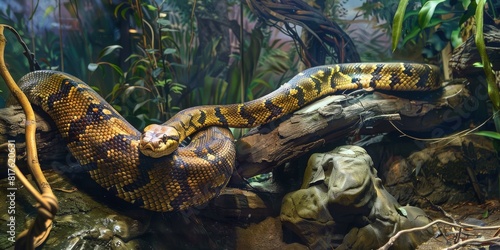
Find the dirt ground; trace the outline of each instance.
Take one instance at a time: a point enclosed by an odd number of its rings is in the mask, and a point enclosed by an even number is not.
[[[417,248],[421,250],[442,249],[500,249],[500,219],[500,199],[494,200],[488,200],[483,204],[474,203],[470,202],[453,205],[448,205],[442,206],[442,211],[438,208],[430,209],[426,209],[426,213],[434,220],[441,219],[451,222],[450,216],[459,223],[465,223],[489,228],[496,227],[496,229],[484,230],[474,230],[468,229],[460,230],[460,228],[442,224],[437,224],[435,228],[437,232],[433,238]],[[470,240],[472,239],[492,239],[497,243],[486,242],[481,245],[480,243],[463,246],[456,246],[461,241]]]

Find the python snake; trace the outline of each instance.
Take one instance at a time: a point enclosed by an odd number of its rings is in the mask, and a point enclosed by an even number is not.
[[[108,103],[86,84],[77,78],[68,74],[54,71],[35,71],[24,76],[20,81],[20,87],[26,94],[32,104],[39,106],[51,117],[68,146],[70,151],[80,164],[82,173],[88,173],[93,180],[113,194],[124,200],[150,210],[159,211],[177,211],[204,204],[217,195],[226,184],[232,174],[235,162],[234,138],[226,127],[252,127],[272,121],[288,113],[292,112],[321,97],[340,91],[371,87],[382,90],[415,91],[433,90],[440,87],[439,68],[425,64],[393,63],[360,63],[358,64],[342,64],[310,68],[297,75],[270,94],[246,103],[216,106],[198,106],[181,111],[162,125],[155,124],[146,127],[142,134],[121,117]],[[181,141],[190,136],[192,140],[188,146],[179,147]]]

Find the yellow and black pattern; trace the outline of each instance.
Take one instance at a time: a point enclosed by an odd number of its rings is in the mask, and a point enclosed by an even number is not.
[[[190,145],[181,148],[171,155],[157,159],[148,157],[140,153],[138,147],[141,134],[120,116],[115,110],[87,85],[80,80],[68,74],[51,71],[38,71],[28,74],[20,80],[20,86],[33,104],[41,107],[54,121],[60,132],[67,142],[69,149],[81,166],[81,172],[89,174],[92,179],[118,197],[147,209],[158,211],[182,210],[194,206],[204,204],[218,194],[227,183],[232,173],[235,159],[234,140],[230,131],[224,128],[212,127],[194,136]]]
[[[159,125],[154,124],[146,127],[140,146],[142,153],[154,157],[159,157],[173,153],[181,141],[200,129],[209,126],[238,127],[252,127],[269,122],[301,108],[305,105],[321,97],[341,91],[372,87],[380,90],[419,91],[432,90],[440,87],[440,73],[438,67],[425,64],[397,63],[355,63],[324,66],[320,66],[308,69],[297,75],[274,92],[247,103],[219,106],[202,106],[186,109],[180,112],[163,124]]]
[[[182,210],[205,203],[217,195],[227,183],[232,173],[235,162],[235,152],[232,134],[225,127],[253,127],[276,119],[296,110],[321,97],[338,91],[371,87],[378,89],[407,91],[414,90],[420,91],[436,89],[440,86],[439,71],[436,67],[423,64],[387,63],[380,64],[368,63],[359,64],[343,64],[311,68],[299,74],[275,91],[261,98],[246,103],[220,106],[203,106],[190,108],[182,111],[162,125],[150,125],[142,135],[119,115],[108,103],[87,85],[75,77],[64,73],[52,71],[37,71],[26,75],[20,81],[20,86],[33,104],[41,107],[54,121],[60,132],[65,139],[71,152],[81,165],[82,172],[87,174],[101,186],[122,199],[153,211],[165,211]],[[178,148],[179,143],[188,136],[192,136],[190,145]]]

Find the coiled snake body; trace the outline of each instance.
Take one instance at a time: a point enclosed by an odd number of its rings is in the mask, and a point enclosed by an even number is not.
[[[121,117],[109,104],[86,84],[77,78],[64,73],[52,71],[36,71],[28,74],[20,80],[20,86],[33,104],[41,107],[54,121],[73,155],[78,161],[84,171],[101,186],[122,199],[150,210],[159,211],[181,210],[206,203],[218,194],[227,183],[232,173],[235,162],[235,152],[232,135],[225,127],[252,127],[269,122],[296,110],[321,97],[338,91],[370,87],[377,89],[407,91],[414,90],[418,91],[433,90],[440,86],[439,71],[436,67],[424,64],[388,63],[362,63],[358,64],[341,64],[311,68],[299,74],[270,94],[255,100],[241,104],[193,107],[180,112],[162,125],[149,125],[142,134]],[[179,142],[192,135],[191,143],[185,147],[178,147]]]

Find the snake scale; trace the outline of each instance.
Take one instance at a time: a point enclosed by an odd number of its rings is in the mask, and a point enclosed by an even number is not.
[[[340,91],[371,87],[382,90],[413,91],[426,91],[440,88],[439,68],[425,64],[399,63],[359,63],[322,66],[308,69],[300,73],[272,93],[252,101],[240,104],[194,107],[181,111],[162,125],[151,125],[145,128],[144,133],[140,133],[124,119],[99,95],[81,80],[68,74],[54,71],[36,71],[23,76],[19,85],[32,104],[41,107],[53,120],[72,154],[81,166],[81,170],[109,192],[126,201],[147,209],[157,211],[177,211],[204,204],[216,196],[227,183],[232,174],[235,162],[234,138],[226,127],[252,127],[272,121],[288,113],[292,112],[321,97]],[[191,143],[183,148],[178,146],[186,137],[191,137]]]

